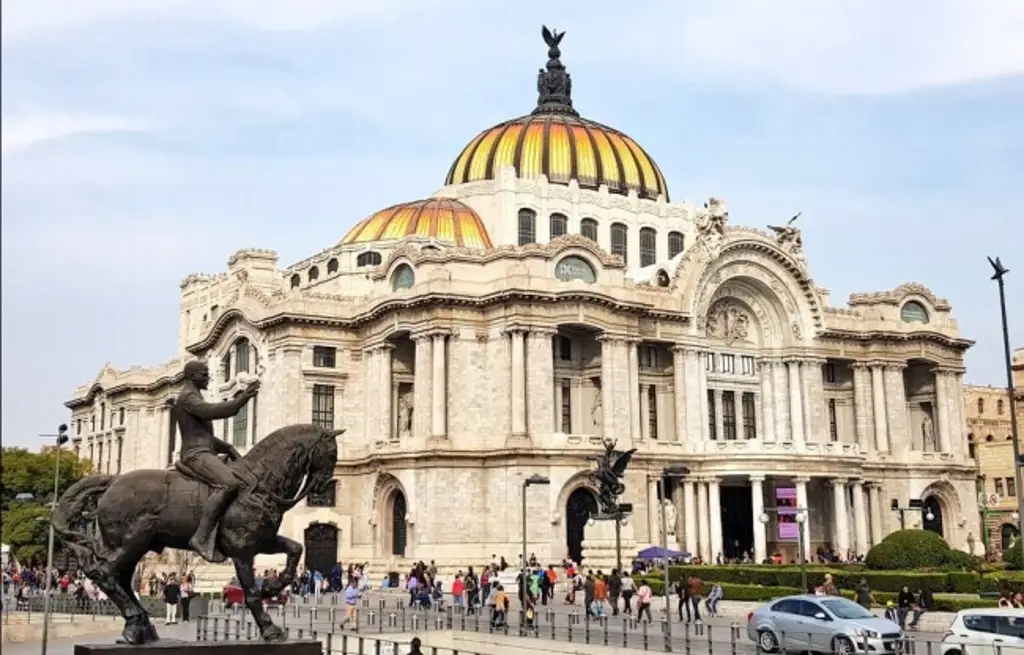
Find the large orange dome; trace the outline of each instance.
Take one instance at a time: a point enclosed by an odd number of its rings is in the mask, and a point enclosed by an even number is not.
[[[503,122],[480,133],[463,149],[450,168],[445,185],[494,179],[497,171],[505,167],[513,166],[519,178],[530,179],[544,174],[550,183],[567,184],[575,179],[580,187],[592,189],[605,185],[611,193],[626,195],[634,189],[641,198],[656,199],[662,194],[669,200],[667,184],[655,161],[630,137],[614,129],[579,116],[571,102],[571,79],[560,59],[559,45],[565,33],[550,32],[546,27],[541,31],[549,48],[547,66],[538,75],[538,107],[529,115]]]
[[[383,209],[366,218],[351,229],[342,240],[341,245],[386,240],[397,240],[409,236],[431,237],[465,247],[483,249],[491,248],[490,238],[478,214],[471,208],[456,200],[441,198],[431,198],[396,205]]]

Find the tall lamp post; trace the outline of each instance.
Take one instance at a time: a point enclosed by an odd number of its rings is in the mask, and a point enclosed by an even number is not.
[[[777,507],[773,508],[765,508],[763,512],[758,518],[762,524],[767,525],[770,520],[770,514],[778,515],[783,514],[795,515],[795,520],[798,526],[798,541],[799,557],[801,573],[801,581],[803,593],[807,593],[808,588],[807,577],[807,560],[804,546],[806,537],[805,533],[808,516],[808,508],[804,507],[788,507],[780,509]]]
[[[668,532],[667,521],[664,503],[667,497],[666,480],[670,478],[680,478],[688,475],[690,471],[684,464],[674,464],[664,468],[659,479],[659,483],[661,499],[660,516],[663,549],[668,550]],[[665,556],[664,561],[664,591],[666,619],[666,637],[665,648],[666,652],[671,652],[672,624],[671,620],[670,583],[669,557]],[[621,568],[619,572],[622,575]]]
[[[1024,463],[1022,459],[1019,438],[1019,432],[1016,408],[1015,385],[1013,377],[1011,351],[1008,326],[1004,282],[1004,277],[1009,271],[1002,264],[998,256],[994,260],[990,257],[988,261],[992,265],[994,273],[991,279],[996,280],[998,284],[1003,337],[1005,366],[1007,378],[1007,391],[1010,409],[1011,430],[1015,467],[1015,477],[1018,501],[1018,516],[1017,525],[1019,538],[1024,538],[1024,489],[1022,489],[1022,467]]]
[[[521,611],[525,612],[525,601],[528,593],[527,574],[527,491],[528,487],[535,485],[546,485],[550,484],[550,478],[537,474],[535,474],[523,480],[522,489],[522,552],[520,588],[522,603]],[[525,625],[521,619],[520,626]]]
[[[44,619],[41,643],[41,655],[46,655],[48,646],[48,632],[50,620],[51,604],[52,573],[54,554],[55,535],[52,517],[55,511],[59,495],[60,455],[63,444],[69,440],[67,433],[68,428],[67,424],[60,424],[57,435],[39,435],[45,438],[56,438],[54,484],[54,492],[51,507],[51,515],[48,539],[48,545],[44,607]]]

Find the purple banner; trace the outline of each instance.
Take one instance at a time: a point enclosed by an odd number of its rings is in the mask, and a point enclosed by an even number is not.
[[[783,541],[799,541],[799,526],[796,519],[797,515],[797,497],[795,487],[781,487],[776,489],[777,522],[778,528],[778,540]]]

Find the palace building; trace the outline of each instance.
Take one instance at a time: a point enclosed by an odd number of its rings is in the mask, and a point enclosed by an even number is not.
[[[74,448],[101,474],[172,465],[178,453],[168,406],[179,391],[183,364],[204,357],[213,372],[209,400],[226,399],[256,376],[262,391],[238,416],[217,426],[217,434],[243,451],[278,427],[300,422],[342,428],[335,484],[285,515],[283,533],[306,543],[311,568],[356,560],[399,569],[412,560],[436,560],[441,567],[466,566],[521,553],[525,509],[529,550],[547,563],[567,557],[607,563],[614,540],[606,522],[591,520],[598,507],[589,472],[606,439],[637,450],[623,482],[632,513],[620,530],[624,554],[661,542],[661,511],[667,514],[669,546],[706,557],[797,557],[800,530],[808,556],[823,547],[849,559],[904,525],[939,531],[954,547],[967,548],[968,534],[980,535],[975,464],[968,449],[962,380],[966,348],[948,302],[918,283],[853,296],[839,308],[811,274],[797,221],[766,230],[733,224],[723,201],[677,201],[652,153],[622,132],[582,116],[572,102],[570,77],[560,60],[559,35],[548,35],[548,62],[538,75],[538,99],[531,112],[480,131],[455,156],[441,187],[429,196],[393,205],[359,221],[346,235],[324,235],[332,246],[286,267],[272,250],[240,249],[228,258],[226,271],[183,278],[177,356],[165,364],[119,370],[107,365],[69,400]],[[668,480],[664,502],[658,485],[664,467],[682,462],[690,474]],[[523,488],[534,473],[551,483]]]

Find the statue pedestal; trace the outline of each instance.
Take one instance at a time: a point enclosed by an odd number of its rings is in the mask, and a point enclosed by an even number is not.
[[[127,655],[127,653],[153,655],[322,655],[323,645],[318,641],[296,641],[272,643],[260,641],[197,641],[193,642],[171,639],[167,639],[143,645],[113,644],[89,645],[74,645],[74,655]]]
[[[596,520],[594,525],[587,525],[582,546],[584,560],[583,569],[601,570],[607,573],[616,567],[616,548],[615,525],[614,520]],[[637,549],[631,521],[627,521],[620,529],[620,542],[623,567],[628,570],[636,555]]]

